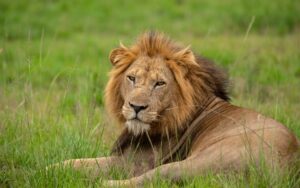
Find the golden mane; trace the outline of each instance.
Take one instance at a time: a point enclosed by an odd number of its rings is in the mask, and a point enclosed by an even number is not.
[[[140,56],[156,57],[157,56],[162,57],[172,72],[180,91],[178,95],[174,96],[177,103],[177,107],[163,114],[159,123],[166,126],[154,126],[157,127],[166,127],[168,124],[168,130],[153,130],[151,131],[161,133],[165,131],[172,131],[185,128],[193,116],[196,110],[202,107],[204,104],[210,97],[215,96],[219,97],[225,100],[229,100],[226,89],[227,89],[227,79],[226,74],[218,69],[209,61],[199,56],[197,56],[187,47],[185,48],[169,39],[169,38],[160,33],[154,32],[147,32],[139,37],[136,43],[130,47],[126,47],[121,44],[119,48],[113,50],[110,55],[110,60],[113,65],[113,67],[109,75],[110,78],[105,91],[106,108],[108,109],[109,113],[121,123],[126,122],[121,112],[122,106],[124,102],[122,98],[120,90],[123,77],[123,74],[130,65]]]

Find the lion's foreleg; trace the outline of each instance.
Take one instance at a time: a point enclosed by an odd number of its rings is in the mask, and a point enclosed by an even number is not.
[[[210,148],[206,151],[202,151],[201,156],[200,154],[196,154],[182,161],[175,162],[162,165],[149,171],[145,173],[140,176],[125,180],[118,180],[114,181],[114,180],[104,182],[104,186],[123,186],[127,187],[142,186],[147,182],[151,181],[156,178],[163,179],[167,179],[173,181],[177,181],[186,178],[193,178],[196,176],[202,175],[209,172],[217,172],[223,169],[223,170],[230,167],[235,168],[241,168],[244,164],[244,160],[242,160],[239,153],[244,151],[239,148],[236,148],[237,151],[226,153],[222,156],[220,155],[220,151],[214,148]]]
[[[86,173],[90,176],[97,176],[100,174],[107,174],[111,168],[118,166],[120,166],[124,163],[121,157],[113,156],[110,157],[88,158],[76,159],[72,159],[64,161],[60,163],[57,163],[48,167],[47,168],[47,169],[55,167],[64,167],[62,168],[69,167],[75,169],[73,170],[78,170]]]
[[[105,181],[104,184],[105,186],[116,187],[114,186],[131,187],[142,186],[147,182],[151,181],[157,177],[161,179],[168,179],[174,181],[178,180],[184,177],[191,177],[196,174],[195,173],[195,167],[194,160],[185,160],[183,161],[175,162],[162,165],[145,173],[140,176],[125,180],[115,180]],[[195,166],[199,167],[199,164]]]

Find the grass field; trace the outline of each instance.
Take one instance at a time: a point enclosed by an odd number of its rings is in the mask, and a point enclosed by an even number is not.
[[[144,31],[151,29],[165,32],[173,38],[187,45],[191,44],[193,50],[213,60],[220,66],[227,70],[230,76],[232,103],[254,109],[283,123],[300,138],[300,1],[290,0],[262,1],[258,0],[248,1],[237,0],[213,1],[180,0],[174,1],[115,1],[50,1],[28,1],[0,0],[0,187],[100,187],[102,178],[92,180],[79,173],[68,169],[45,172],[45,166],[67,159],[109,155],[110,146],[118,134],[117,126],[108,118],[103,107],[103,90],[107,80],[107,73],[111,67],[108,58],[109,51],[118,45],[120,40],[127,45],[133,42],[136,36]],[[300,174],[292,172],[282,175],[267,170],[259,171],[255,170],[247,176],[208,175],[176,184],[158,180],[149,187],[300,187]],[[115,177],[124,177],[122,173],[116,173]]]

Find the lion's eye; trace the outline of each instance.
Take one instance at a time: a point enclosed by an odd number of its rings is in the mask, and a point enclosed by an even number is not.
[[[133,76],[127,76],[128,79],[134,83],[135,83],[135,77]]]
[[[164,81],[159,81],[155,83],[155,87],[162,86],[166,84]]]

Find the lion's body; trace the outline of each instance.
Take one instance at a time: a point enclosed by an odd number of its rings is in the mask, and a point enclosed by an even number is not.
[[[297,139],[286,127],[272,119],[250,110],[234,106],[223,100],[217,98],[212,101],[205,111],[192,122],[193,128],[188,129],[182,133],[178,133],[179,139],[174,135],[169,137],[165,136],[161,137],[153,136],[148,137],[144,135],[139,137],[129,136],[129,138],[134,137],[134,140],[124,145],[119,153],[126,162],[123,167],[133,176],[141,175],[149,170],[164,164],[177,161],[193,161],[193,166],[197,166],[197,163],[209,166],[204,170],[221,171],[229,169],[238,170],[242,170],[246,169],[248,165],[261,162],[263,160],[271,166],[275,164],[283,166],[288,164],[296,153],[298,149]],[[181,140],[183,143],[178,148],[174,150]],[[203,167],[195,170],[203,170]],[[192,175],[198,174],[193,171]],[[187,134],[185,139],[181,138]],[[187,147],[188,142],[191,142]],[[193,169],[192,167],[188,172]],[[172,152],[174,153],[168,156]]]
[[[94,169],[94,173],[99,171],[106,172],[109,167],[116,166],[126,168],[132,179],[106,182],[106,185],[140,185],[153,178],[156,173],[160,173],[162,178],[179,179],[184,175],[191,177],[197,176],[209,171],[242,170],[246,169],[249,164],[259,165],[260,161],[264,160],[268,166],[287,166],[299,149],[299,140],[283,125],[254,111],[235,106],[229,103],[226,88],[227,80],[225,74],[208,61],[195,55],[187,48],[182,48],[162,35],[155,33],[145,33],[137,43],[130,48],[122,46],[111,52],[110,60],[114,66],[106,90],[106,105],[111,115],[117,119],[121,125],[125,125],[123,132],[116,142],[113,148],[112,157],[92,159],[83,159],[66,161],[66,164],[73,163],[75,168],[89,167]]]

